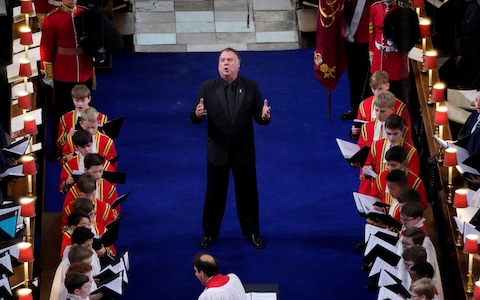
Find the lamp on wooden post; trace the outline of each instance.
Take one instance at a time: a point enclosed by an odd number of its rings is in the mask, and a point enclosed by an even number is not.
[[[34,196],[33,191],[32,176],[36,174],[37,170],[36,166],[35,159],[34,157],[28,155],[24,155],[22,158],[23,167],[22,169],[22,173],[27,176],[28,188],[27,192],[28,192],[27,196]]]
[[[432,83],[433,69],[437,68],[437,51],[433,50],[431,50],[425,52],[424,61],[424,68],[428,70],[428,82],[429,90],[431,89],[432,85]]]
[[[453,207],[456,208],[457,215],[461,220],[462,218],[462,209],[468,207],[467,194],[467,189],[461,188],[463,189],[459,189],[455,190],[455,193],[453,203]],[[463,243],[462,242],[462,237],[457,227],[457,235],[456,246],[458,247],[462,247]]]
[[[449,190],[447,199],[447,203],[451,204],[452,202],[452,194],[453,186],[452,182],[453,172],[453,167],[457,166],[458,162],[457,161],[457,150],[454,148],[446,148],[445,151],[443,161],[443,165],[447,167],[448,167],[448,190]]]
[[[21,209],[21,211],[20,215],[25,218],[27,234],[26,242],[31,242],[32,237],[31,236],[31,227],[30,218],[35,217],[36,215],[34,198],[26,197],[24,197],[20,199]]]
[[[24,279],[25,287],[28,288],[29,276],[29,263],[33,261],[34,259],[32,244],[27,242],[22,242],[18,244],[19,248],[19,254],[18,261],[24,264]]]
[[[468,260],[467,283],[467,288],[466,292],[470,294],[474,293],[473,292],[473,282],[472,278],[473,274],[473,254],[478,254],[479,249],[478,246],[478,235],[474,234],[467,234],[464,246],[463,251],[468,254],[469,258]]]

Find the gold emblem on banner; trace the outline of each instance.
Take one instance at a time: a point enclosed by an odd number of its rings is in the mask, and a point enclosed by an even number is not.
[[[320,21],[323,27],[328,28],[332,26],[335,21],[336,14],[342,11],[344,7],[344,0],[326,0],[324,4],[321,0],[319,4],[318,8],[320,15]]]
[[[330,67],[327,64],[323,63],[323,58],[321,54],[321,53],[315,51],[314,54],[314,62],[318,67],[319,65],[319,69],[323,74],[323,78],[335,78],[336,66]]]

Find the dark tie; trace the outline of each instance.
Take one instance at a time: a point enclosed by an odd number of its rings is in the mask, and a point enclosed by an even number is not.
[[[226,86],[226,95],[227,103],[230,115],[230,117],[233,117],[235,105],[235,95],[234,86],[230,84]]]
[[[81,117],[79,117],[78,116],[77,121],[75,125],[75,130],[79,130],[81,127],[80,123],[81,119]]]

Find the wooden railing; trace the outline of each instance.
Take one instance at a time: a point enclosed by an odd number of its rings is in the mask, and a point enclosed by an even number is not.
[[[432,204],[439,243],[439,263],[442,269],[441,273],[445,299],[466,300],[472,299],[472,296],[466,292],[467,288],[467,267],[468,259],[467,254],[463,253],[462,249],[456,246],[456,242],[458,235],[457,227],[452,217],[457,214],[451,204],[447,203],[448,187],[448,169],[440,162],[438,162],[438,150],[440,146],[434,141],[432,137],[436,132],[437,127],[434,125],[435,109],[435,105],[428,105],[430,90],[428,82],[428,73],[422,73],[423,63],[411,60],[411,65],[422,118],[421,118],[423,133],[420,138],[422,139],[423,151],[428,151],[429,156],[431,161],[436,162],[432,159],[435,157],[437,163],[429,163],[429,172],[438,172],[437,182],[439,187],[437,196]],[[464,182],[460,175],[454,168],[453,173],[453,183],[454,187],[452,193],[457,188],[463,187]],[[451,140],[452,136],[449,125],[444,125],[443,135],[443,139],[447,140]],[[437,69],[434,69],[432,73],[432,84],[440,82]],[[474,265],[479,263],[474,261],[473,278],[474,283],[479,276],[478,266]],[[427,39],[427,49],[432,49],[431,39]]]

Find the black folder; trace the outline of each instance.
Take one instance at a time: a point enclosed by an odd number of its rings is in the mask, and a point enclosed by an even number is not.
[[[101,126],[99,126],[98,130],[102,132],[106,135],[113,139],[119,136],[122,125],[125,117],[123,116],[122,116],[115,119],[109,121]]]
[[[29,146],[29,142],[30,140],[29,136],[26,136],[2,149],[2,152],[6,159],[13,158],[11,159],[17,160],[26,153]]]
[[[388,214],[384,214],[372,212],[370,212],[370,213],[366,215],[366,217],[372,220],[378,220],[384,223],[386,226],[395,228],[398,230],[400,230],[402,228],[403,224],[402,224],[396,220],[391,216]]]
[[[117,218],[117,219],[106,225],[107,231],[106,231],[98,238],[94,238],[94,243],[99,244],[97,243],[102,244],[106,247],[110,246],[111,245],[115,242],[117,241],[120,227],[120,222],[122,218],[122,217]]]
[[[364,146],[350,158],[345,160],[351,164],[359,163],[363,166],[365,163],[367,158],[370,151],[370,147],[366,146]]]
[[[369,253],[364,256],[363,260],[368,263],[369,262],[373,262],[378,257],[382,259],[386,262],[392,266],[397,266],[400,259],[400,256],[390,251],[384,247],[378,244],[373,247]]]
[[[409,299],[411,296],[408,290],[402,285],[402,281],[394,275],[389,272],[385,270],[385,271],[396,283],[397,284],[388,285],[384,287],[397,294],[400,294],[406,298],[407,299]]]
[[[126,183],[126,173],[122,172],[104,171],[103,172],[102,178],[111,183],[124,184]]]
[[[374,235],[379,238],[387,242],[392,245],[396,245],[399,239],[399,236],[393,236],[383,232],[379,231],[374,234]]]
[[[128,192],[120,196],[116,199],[110,204],[111,208],[114,209],[119,205],[126,200],[131,193],[131,191]]]
[[[476,152],[472,154],[467,158],[462,163],[475,169],[480,172],[480,152]]]
[[[123,285],[121,281],[122,281],[122,272],[121,272],[117,274],[102,282],[97,285],[98,286],[96,290],[91,293],[92,294],[103,293],[103,295],[102,299],[117,299],[121,297],[123,293]],[[112,289],[111,283],[112,284],[119,288],[117,289]]]

